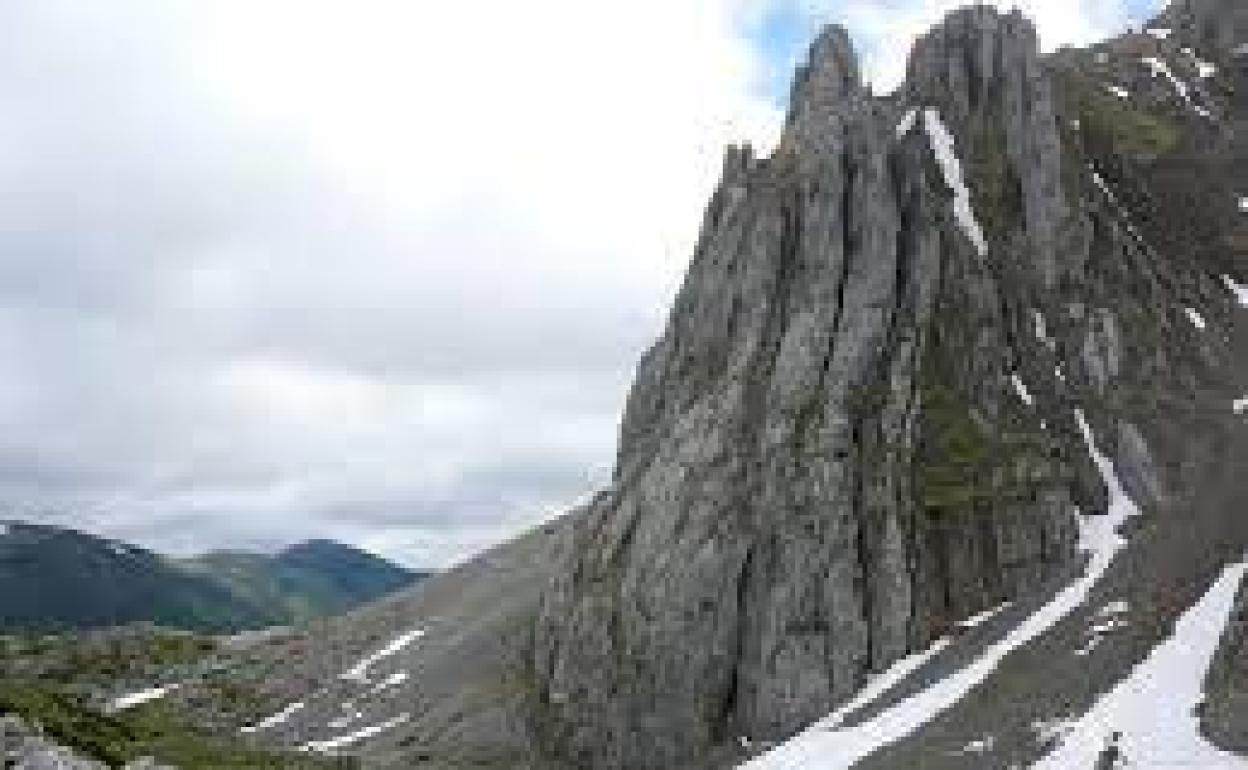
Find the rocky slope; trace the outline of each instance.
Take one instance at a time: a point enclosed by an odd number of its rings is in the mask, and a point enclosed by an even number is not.
[[[542,562],[493,574],[478,563],[307,638],[307,676],[287,694],[301,716],[282,719],[273,740],[360,754],[369,766],[724,767],[753,759],[756,767],[1012,767],[1042,761],[1073,768],[1125,758],[1143,767],[1209,759],[1237,767],[1247,723],[1242,621],[1227,623],[1248,542],[1243,510],[1248,354],[1243,330],[1248,266],[1242,197],[1244,150],[1233,128],[1244,118],[1243,10],[1228,0],[1183,0],[1150,27],[1090,48],[1040,56],[1031,23],[980,6],[955,12],[917,42],[900,90],[876,97],[863,82],[847,33],[831,26],[818,37],[797,76],[782,141],[768,157],[732,147],[665,334],[642,359],[622,423],[612,485],[550,533],[498,552]],[[345,687],[351,658],[374,649],[411,690],[378,698]],[[438,629],[446,596],[465,587],[508,608],[453,635]],[[494,656],[487,669],[438,677],[426,694],[420,676],[453,662],[442,639]],[[349,716],[368,703],[359,731],[328,719],[345,697]],[[491,695],[466,704],[463,682]]]

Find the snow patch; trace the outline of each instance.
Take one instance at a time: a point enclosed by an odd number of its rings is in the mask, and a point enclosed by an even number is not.
[[[976,627],[983,624],[1011,606],[1012,602],[1006,602],[984,611],[973,616],[957,622],[955,625],[963,629],[968,629]]]
[[[1248,308],[1248,286],[1240,285],[1228,275],[1223,275],[1222,278],[1224,283],[1230,291],[1234,294],[1239,305]]]
[[[1040,720],[1032,722],[1031,729],[1040,744],[1046,746],[1062,739],[1074,729],[1075,723],[1068,720],[1054,719],[1056,720]]]
[[[378,683],[367,693],[365,697],[375,695],[385,690],[402,684],[408,680],[409,676],[408,671],[398,671],[389,675],[385,679]]]
[[[1168,28],[1153,28],[1146,30],[1147,34],[1159,40],[1165,40],[1172,34],[1172,30]]]
[[[363,712],[357,710],[334,719],[330,721],[327,725],[330,729],[337,730],[344,728],[353,722],[363,717]]]
[[[1116,207],[1121,218],[1127,230],[1134,238],[1142,243],[1145,242],[1143,238],[1134,226],[1126,209],[1119,201],[1117,197],[1101,175],[1096,170],[1094,166],[1090,165],[1088,167],[1091,172],[1094,182],[1112,204]]]
[[[1205,330],[1207,325],[1203,317],[1193,308],[1187,307],[1185,310],[1186,315],[1193,325],[1199,330]]]
[[[111,713],[120,712],[163,697],[178,688],[180,684],[171,684],[151,688],[117,697],[108,703],[106,710]]]
[[[305,703],[301,701],[297,701],[288,705],[280,711],[262,720],[254,725],[245,726],[240,728],[240,732],[245,734],[254,733],[261,730],[265,730],[283,723],[296,713],[305,708]]]
[[[1034,405],[1034,399],[1026,387],[1017,374],[1012,374],[1011,378],[1015,391],[1023,402],[1029,407]]]
[[[918,113],[917,108],[911,108],[905,114],[896,127],[896,135],[899,139],[909,134],[916,124]]]
[[[1090,556],[1084,573],[999,641],[989,646],[974,662],[864,722],[844,729],[833,729],[822,722],[742,767],[754,770],[840,770],[849,768],[870,754],[909,735],[955,704],[989,675],[1008,654],[1042,634],[1085,601],[1090,590],[1100,579],[1126,541],[1118,532],[1118,527],[1139,510],[1125,492],[1109,459],[1098,450],[1091,430],[1082,412],[1076,409],[1075,417],[1093,460],[1108,488],[1110,503],[1106,515],[1079,517],[1079,548]]]
[[[1248,767],[1246,760],[1213,747],[1201,734],[1196,711],[1204,699],[1203,685],[1212,658],[1232,611],[1236,593],[1248,566],[1248,560],[1227,567],[1208,592],[1179,619],[1170,638],[1157,646],[1144,661],[1078,720],[1056,749],[1032,767],[1036,770],[1058,770],[1094,766],[1101,751],[1117,735],[1116,745],[1132,767],[1192,767],[1217,768]]]
[[[1161,76],[1166,78],[1172,85],[1177,93],[1185,103],[1203,117],[1211,117],[1210,110],[1195,104],[1192,99],[1189,87],[1175,75],[1166,62],[1156,57],[1145,57],[1141,60],[1149,67],[1154,77]]]
[[[1217,74],[1218,68],[1213,64],[1201,59],[1191,47],[1183,47],[1181,51],[1190,58],[1196,68],[1198,78],[1205,79],[1212,77]]]
[[[1124,614],[1129,611],[1129,604],[1124,600],[1116,600],[1106,604],[1099,613],[1104,616]]]
[[[962,754],[974,754],[981,755],[991,751],[995,743],[995,736],[986,736],[986,737],[968,742],[962,749]]]
[[[1130,92],[1124,88],[1114,85],[1106,85],[1106,90],[1113,95],[1121,99],[1125,100],[1130,98]]]
[[[953,137],[945,126],[937,109],[928,107],[924,112],[924,123],[931,147],[941,168],[946,184],[955,193],[954,214],[962,229],[981,256],[987,253],[987,243],[972,207],[970,193],[965,183],[962,166],[957,156]]]
[[[1240,212],[1248,212],[1248,196],[1238,196],[1238,208]]]
[[[1239,415],[1248,412],[1248,396],[1245,396],[1233,401],[1232,406],[1234,414]]]
[[[1190,97],[1187,85],[1176,77],[1166,62],[1156,57],[1143,57],[1141,61],[1149,67],[1154,77],[1160,76],[1165,78],[1170,81],[1176,92],[1186,102],[1190,102]]]
[[[0,537],[4,537],[8,535],[12,532],[12,527],[9,523],[5,522],[0,522]]]
[[[1128,612],[1129,606],[1125,601],[1119,600],[1108,604],[1099,611],[1092,626],[1088,630],[1089,638],[1083,648],[1075,651],[1076,656],[1086,656],[1096,649],[1105,636],[1115,630],[1125,627],[1128,623],[1120,616]]]
[[[426,633],[424,628],[418,628],[410,631],[398,637],[379,650],[363,658],[347,671],[341,675],[341,679],[358,682],[363,684],[369,682],[368,671],[372,666],[381,660],[395,654]]]
[[[410,719],[410,714],[403,713],[387,721],[366,727],[349,734],[329,739],[309,741],[298,748],[301,752],[324,752],[331,751],[344,746],[352,744],[387,731],[404,723]]]
[[[1032,310],[1036,337],[1052,351],[1055,347],[1055,340],[1048,335],[1046,319],[1041,312],[1037,310]]]

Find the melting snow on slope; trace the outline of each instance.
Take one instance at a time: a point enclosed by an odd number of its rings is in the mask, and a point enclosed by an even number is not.
[[[901,682],[944,650],[952,642],[949,637],[941,637],[926,649],[901,659],[880,674],[871,678],[865,686],[849,701],[815,725],[814,729],[833,729],[839,726],[846,717],[874,700]]]
[[[1052,351],[1055,347],[1055,341],[1048,335],[1047,328],[1047,324],[1045,318],[1041,312],[1037,310],[1033,310],[1033,317],[1035,328],[1035,333],[1038,339],[1047,347]]]
[[[1016,392],[1022,401],[1028,406],[1034,405],[1034,399],[1025,386],[1017,374],[1011,374],[1011,380]]]
[[[1198,59],[1193,54],[1194,63],[1197,69],[1198,78],[1207,79],[1217,74],[1217,67],[1211,63]]]
[[[250,725],[240,728],[240,732],[245,733],[252,733],[270,728],[285,722],[294,714],[301,710],[305,707],[305,702],[293,702],[280,711],[266,718],[254,725]]]
[[[1248,566],[1248,561],[1229,566],[1201,600],[1177,621],[1173,635],[1160,645],[1119,684],[1096,703],[1088,713],[1074,723],[1058,748],[1032,767],[1038,770],[1061,770],[1093,766],[1115,732],[1119,733],[1117,744],[1129,768],[1191,767],[1212,768],[1248,768],[1248,761],[1214,747],[1201,736],[1195,711],[1203,699],[1203,682],[1231,612],[1238,587]]]
[[[353,667],[341,675],[341,679],[363,683],[368,683],[368,671],[370,667],[386,657],[392,656],[417,639],[423,636],[425,632],[424,628],[418,628],[404,634],[393,640],[383,648],[363,658]]]
[[[393,687],[400,685],[408,680],[409,676],[408,671],[398,671],[388,675],[385,679],[378,683],[370,690],[366,693],[365,697],[371,696]]]
[[[986,240],[972,208],[970,194],[966,186],[961,164],[956,153],[954,139],[944,124],[938,110],[928,107],[924,112],[924,123],[933,152],[941,169],[946,183],[955,194],[954,209],[955,217],[963,230],[981,256],[987,252]]]
[[[967,743],[962,750],[962,754],[983,754],[991,751],[995,743],[995,736],[987,736],[984,738],[973,740]]]
[[[178,683],[151,688],[117,697],[108,704],[106,708],[107,712],[119,712],[163,697],[179,687]]]
[[[363,717],[363,712],[359,710],[355,710],[341,716],[330,721],[327,726],[331,729],[341,729],[353,722]]]
[[[404,713],[396,717],[381,723],[369,726],[349,734],[329,739],[309,741],[301,746],[298,750],[303,751],[327,752],[348,745],[352,744],[394,728],[410,720],[410,714]]]
[[[1186,83],[1177,78],[1166,62],[1156,57],[1145,57],[1141,60],[1151,69],[1153,76],[1162,76],[1169,80],[1176,92],[1188,106],[1192,107],[1197,113],[1204,117],[1211,117],[1209,110],[1194,103],[1191,97],[1190,91]]]
[[[915,127],[918,114],[917,108],[911,108],[905,114],[899,123],[896,128],[896,134],[899,139],[905,136]]]
[[[969,618],[957,622],[955,625],[963,629],[968,629],[980,626],[1006,609],[1011,606],[1012,602],[1005,602],[995,607],[991,608]]]
[[[1091,430],[1082,412],[1076,409],[1075,417],[1092,458],[1108,489],[1110,502],[1107,515],[1079,517],[1080,547],[1090,558],[1083,574],[1032,615],[1025,619],[1004,638],[990,646],[972,663],[860,724],[841,729],[831,729],[822,722],[744,766],[750,770],[839,770],[847,768],[881,748],[909,735],[952,706],[986,678],[1009,653],[1039,636],[1085,601],[1090,589],[1097,583],[1126,541],[1118,532],[1118,527],[1139,511],[1116,476],[1111,461],[1098,450]]]
[[[1206,327],[1206,323],[1204,319],[1195,309],[1189,307],[1185,308],[1185,312],[1190,321],[1198,329],[1203,331]]]
[[[1190,101],[1187,85],[1177,78],[1169,67],[1167,63],[1156,57],[1143,57],[1142,62],[1148,66],[1154,76],[1161,76],[1169,80],[1181,98],[1185,101]]]
[[[1228,275],[1222,275],[1223,282],[1236,298],[1237,302],[1243,307],[1248,307],[1248,286],[1244,286],[1239,284]]]
[[[1074,653],[1078,656],[1085,656],[1093,651],[1107,634],[1120,628],[1124,627],[1128,624],[1122,617],[1129,609],[1128,603],[1120,600],[1109,603],[1099,611],[1092,626],[1088,631],[1089,637],[1084,647]]]

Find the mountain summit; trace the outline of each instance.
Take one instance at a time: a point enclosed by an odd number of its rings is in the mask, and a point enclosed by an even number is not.
[[[1228,0],[1185,0],[1147,28],[1089,48],[1041,56],[1031,22],[981,6],[956,11],[917,41],[898,91],[876,97],[864,86],[848,34],[837,26],[821,32],[796,77],[783,137],[770,157],[733,146],[663,337],[643,356],[626,406],[612,485],[561,522],[335,625],[292,661],[310,686],[287,693],[300,707],[259,731],[270,741],[358,752],[373,766],[589,768],[843,768],[1087,767],[1124,757],[1142,767],[1232,761],[1248,748],[1242,590],[1231,622],[1248,542],[1243,513],[1248,364],[1242,327],[1248,270],[1241,181],[1245,150],[1232,142],[1243,88],[1244,44],[1227,22],[1244,14]],[[352,703],[363,731],[348,732],[334,716],[341,701]],[[345,655],[359,656],[365,675],[332,670]]]

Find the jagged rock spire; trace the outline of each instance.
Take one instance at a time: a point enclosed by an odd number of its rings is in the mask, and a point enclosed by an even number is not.
[[[845,119],[869,99],[869,93],[862,81],[858,60],[848,31],[841,25],[829,25],[823,29],[810,48],[807,60],[797,71],[791,91],[790,106],[781,146],[803,153],[826,153],[838,149],[842,145]]]

